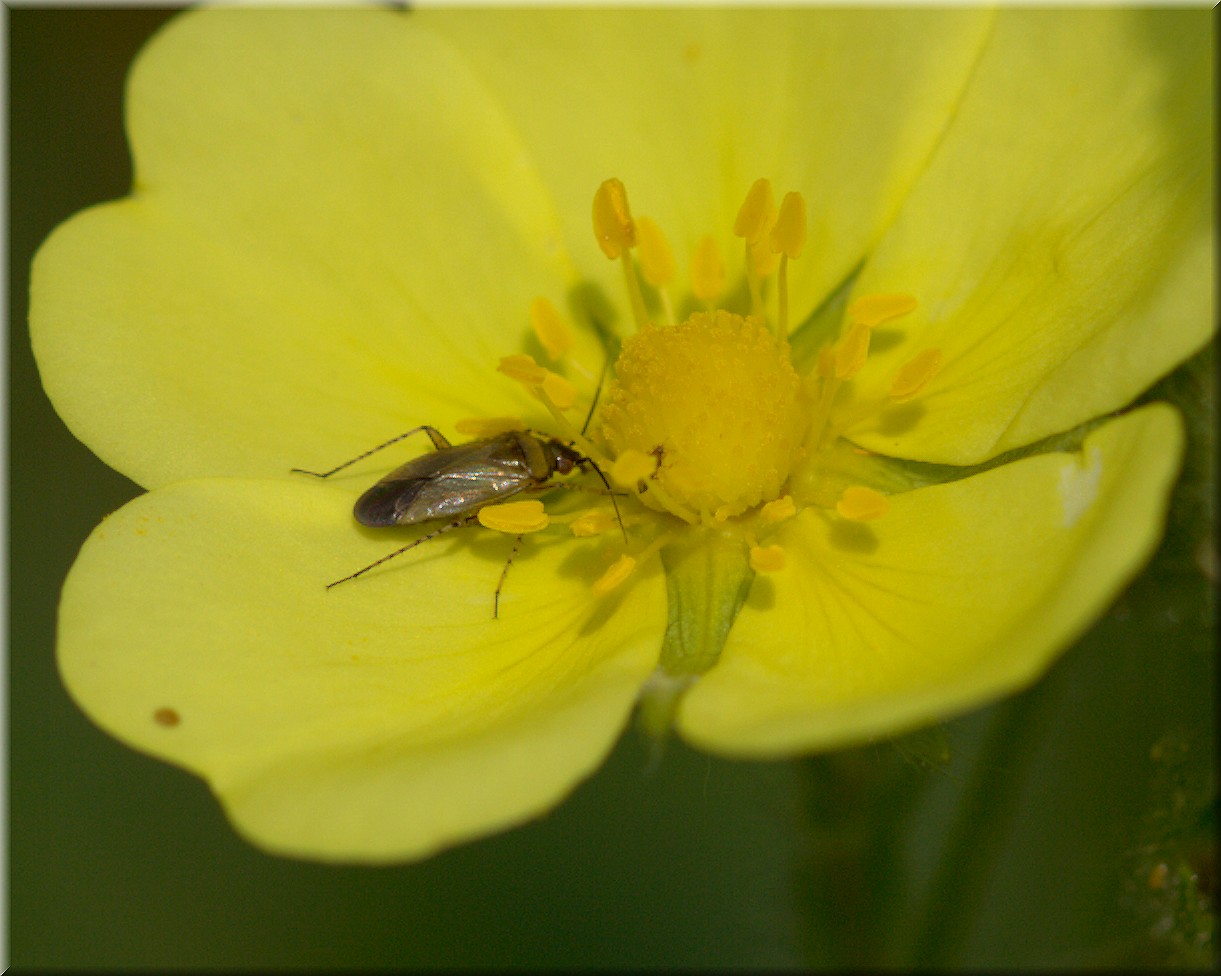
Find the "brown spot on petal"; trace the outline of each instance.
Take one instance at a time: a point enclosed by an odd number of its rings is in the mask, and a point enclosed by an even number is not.
[[[156,723],[164,727],[170,728],[179,725],[181,721],[181,717],[174,709],[167,707],[163,707],[156,710],[153,714],[153,718]]]

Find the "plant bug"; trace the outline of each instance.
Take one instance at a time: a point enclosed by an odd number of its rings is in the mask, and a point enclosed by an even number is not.
[[[609,493],[622,531],[622,520],[607,479],[596,463],[559,439],[527,430],[515,430],[453,446],[436,428],[422,424],[324,473],[295,468],[291,471],[324,479],[371,455],[422,431],[428,435],[435,449],[433,453],[417,456],[389,473],[361,495],[352,509],[358,523],[371,527],[410,525],[451,517],[450,522],[379,559],[348,576],[327,585],[327,589],[360,576],[379,565],[447,531],[475,523],[479,509],[526,491],[549,487],[552,478],[588,465],[596,472]],[[504,579],[522,538],[518,535],[494,594],[494,618],[498,617],[498,601]]]

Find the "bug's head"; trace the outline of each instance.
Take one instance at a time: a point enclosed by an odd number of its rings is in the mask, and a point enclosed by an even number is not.
[[[563,475],[586,463],[587,459],[570,445],[553,438],[546,446],[552,461],[554,472]]]

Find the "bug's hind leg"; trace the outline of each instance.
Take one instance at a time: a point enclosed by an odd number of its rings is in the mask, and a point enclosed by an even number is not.
[[[289,473],[301,473],[322,479],[330,476],[380,451],[421,431],[426,431],[436,450],[442,450],[452,446],[448,440],[435,428],[428,425],[422,425],[391,439],[325,472],[317,472],[296,468],[291,469]]]
[[[470,515],[447,524],[425,535],[377,560],[348,576],[325,585],[327,590],[344,582],[349,581],[361,576],[378,566],[410,550],[419,545],[453,529],[473,524],[478,516]]]
[[[523,535],[518,534],[515,539],[513,546],[501,572],[494,594],[494,606],[493,619],[498,619],[499,598],[509,569],[523,541]]]

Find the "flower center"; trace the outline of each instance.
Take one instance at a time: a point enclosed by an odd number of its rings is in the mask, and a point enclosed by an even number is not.
[[[625,340],[601,410],[602,435],[616,457],[635,451],[656,458],[641,501],[653,508],[673,511],[673,504],[702,520],[733,517],[779,495],[800,453],[806,412],[801,401],[801,382],[790,361],[787,342],[777,338],[760,319],[719,310],[694,314],[683,323],[669,327],[648,326]]]

